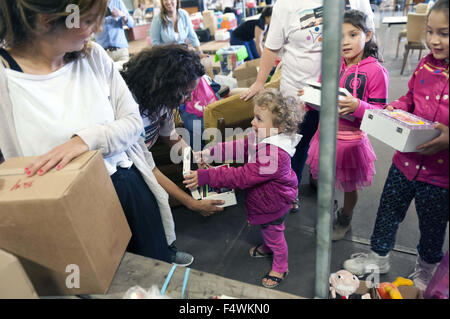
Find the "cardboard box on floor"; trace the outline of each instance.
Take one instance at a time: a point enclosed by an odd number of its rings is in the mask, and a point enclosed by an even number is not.
[[[16,257],[0,249],[0,299],[37,299],[38,295],[35,291],[33,286],[19,261]]]
[[[233,74],[233,75],[237,80],[239,89],[240,88],[247,88],[251,86],[256,80],[258,73],[259,69],[260,59],[256,59],[254,60],[248,61],[234,69]]]
[[[60,171],[53,170],[42,176],[26,177],[24,169],[34,158],[12,158],[0,165],[0,247],[16,256],[20,261],[39,295],[46,296],[53,295],[106,293],[131,237],[131,233],[125,216],[110,177],[106,169],[101,152],[92,150],[75,159]]]

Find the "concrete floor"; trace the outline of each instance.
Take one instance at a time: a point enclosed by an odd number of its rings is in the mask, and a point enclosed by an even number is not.
[[[178,249],[194,254],[195,259],[192,268],[253,284],[260,285],[262,276],[271,269],[271,260],[262,258],[254,259],[249,256],[248,251],[250,247],[263,241],[258,227],[247,226],[241,195],[239,205],[227,209],[221,213],[205,218],[182,207],[173,210],[176,227]],[[308,169],[305,169],[302,183],[299,189],[301,200],[301,211],[288,217],[285,232],[289,248],[289,276],[277,289],[312,299],[315,295],[315,262],[316,246],[314,229],[316,221],[316,194],[308,185]],[[342,268],[342,262],[355,252],[366,252],[370,249],[369,242],[381,193],[391,162],[395,150],[372,138],[372,143],[378,158],[376,165],[377,172],[372,186],[360,192],[359,201],[355,210],[352,230],[344,240],[333,244],[332,252],[331,273]],[[392,253],[391,270],[388,274],[381,276],[381,281],[393,281],[398,276],[407,276],[413,271],[416,257],[416,248],[419,238],[418,221],[413,202],[405,220],[401,225],[397,237],[397,246]],[[384,66],[390,74],[389,101],[393,101],[407,92],[407,83],[418,62],[418,52],[414,53],[409,59],[403,76],[400,76],[404,44],[401,45],[400,58],[395,58],[397,35],[405,26],[393,26],[390,32],[389,41],[384,53]],[[381,25],[377,32],[380,44],[384,43],[385,26]],[[337,193],[336,197],[342,204],[343,194]],[[448,230],[444,251],[448,250]]]

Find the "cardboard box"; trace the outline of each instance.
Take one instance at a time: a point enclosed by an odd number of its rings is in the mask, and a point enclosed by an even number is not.
[[[0,299],[37,299],[38,297],[37,293],[36,293],[32,284],[19,261],[16,257],[0,249]]]
[[[218,207],[226,207],[236,205],[237,203],[235,192],[234,190],[222,189],[213,189],[207,185],[204,185],[190,190],[193,198],[197,200],[207,199],[212,200],[222,200],[226,203]],[[192,151],[190,147],[186,147],[183,152],[183,176],[190,174],[191,168],[191,157]],[[221,165],[220,167],[229,165]]]
[[[305,82],[309,85],[304,88],[304,95],[299,98],[303,101],[309,106],[314,109],[320,111],[321,103],[321,84],[317,82]],[[339,88],[339,97],[352,96],[345,88]],[[351,121],[355,121],[355,117],[350,115],[341,115],[340,117],[344,118]]]
[[[16,256],[20,261],[39,295],[46,296],[50,295],[99,294],[106,293],[131,237],[131,233],[125,216],[100,151],[93,151],[85,153],[71,162],[61,171],[52,170],[43,176],[35,176],[28,178],[24,173],[24,169],[34,158],[12,158],[0,165],[0,247]]]
[[[222,73],[227,75],[231,72],[236,68],[244,63],[244,60],[248,57],[248,53],[246,47],[242,45],[237,45],[235,46],[230,46],[226,48],[221,49],[216,52],[216,57],[215,61],[218,62],[220,61]]]
[[[210,30],[210,34],[213,35],[214,35],[217,30],[218,24],[217,19],[214,13],[214,11],[210,10],[206,10],[202,12],[203,16],[203,23],[205,27],[206,28]]]
[[[360,128],[368,134],[374,137],[384,143],[401,152],[417,152],[417,147],[432,140],[440,135],[440,131],[433,127],[433,123],[410,113],[400,110],[389,111],[387,110],[366,110]]]
[[[249,61],[243,63],[245,64],[239,66],[233,71],[233,75],[237,80],[238,87],[243,88],[247,88],[251,86],[256,80],[258,73],[259,69],[260,59],[257,59]]]
[[[213,79],[216,75],[220,74],[221,70],[220,63],[216,62],[215,61],[215,57],[211,56],[209,56],[200,60],[205,69],[206,74]]]

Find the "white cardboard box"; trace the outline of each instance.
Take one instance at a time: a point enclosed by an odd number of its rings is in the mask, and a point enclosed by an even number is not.
[[[307,81],[308,86],[304,88],[304,95],[300,97],[305,103],[312,108],[316,110],[320,111],[321,103],[321,83],[309,81]],[[345,88],[339,88],[339,97],[352,96]],[[340,117],[344,118],[351,121],[355,121],[355,117],[350,115],[341,115]]]
[[[237,203],[235,192],[234,190],[223,189],[219,190],[210,188],[207,184],[203,186],[200,186],[194,189],[190,189],[193,198],[197,200],[207,199],[210,200],[222,200],[226,203],[218,207],[226,207],[236,205]],[[189,175],[191,168],[191,157],[192,152],[190,147],[186,147],[183,152],[183,175]],[[217,167],[228,166],[229,165],[222,165]]]
[[[388,111],[390,110],[366,110],[360,129],[384,143],[401,152],[417,152],[417,147],[432,140],[440,135],[440,131],[433,127],[433,123],[410,113],[400,110]]]

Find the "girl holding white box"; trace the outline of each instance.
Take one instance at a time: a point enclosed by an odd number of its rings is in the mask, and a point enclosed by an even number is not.
[[[396,235],[399,225],[403,220],[413,198],[419,220],[419,226],[421,237],[417,248],[419,255],[414,272],[411,276],[419,289],[425,290],[432,277],[435,267],[443,258],[443,248],[449,213],[449,128],[449,15],[449,0],[439,0],[428,15],[426,42],[432,52],[422,59],[410,80],[408,93],[388,106],[389,110],[400,109],[412,113],[433,122],[439,122],[435,127],[442,132],[438,138],[418,147],[417,152],[404,153],[396,152],[383,191],[371,240],[371,250],[369,254],[360,253],[352,255],[351,259],[344,262],[344,268],[358,275],[370,272],[368,265],[376,265],[380,274],[390,271],[389,252],[394,248]]]

